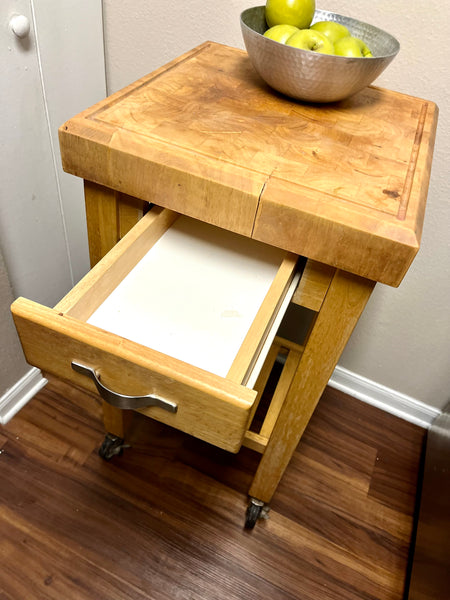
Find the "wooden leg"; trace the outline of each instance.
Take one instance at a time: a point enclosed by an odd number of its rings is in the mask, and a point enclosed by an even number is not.
[[[305,349],[275,425],[249,491],[250,496],[269,503],[307,425],[346,344],[373,290],[375,283],[361,277],[337,270],[332,280],[305,345]]]
[[[91,182],[85,181],[84,186],[86,213],[91,268],[111,250],[114,246],[137,222],[142,216],[144,202]],[[131,411],[125,411],[111,406],[103,401],[103,419],[106,432],[123,439],[132,416]]]
[[[145,203],[141,200],[85,180],[84,187],[86,216],[88,232],[88,238],[91,268],[111,250],[114,246],[138,221],[142,216]]]
[[[122,439],[126,437],[126,432],[133,416],[133,411],[129,410],[122,410],[112,406],[104,401],[103,402],[103,419],[105,431],[114,435]]]
[[[119,216],[117,194],[115,191],[85,180],[84,185],[85,203],[91,268],[106,254],[110,251],[119,240]]]

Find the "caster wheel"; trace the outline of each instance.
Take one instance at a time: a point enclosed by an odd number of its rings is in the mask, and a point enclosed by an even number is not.
[[[105,437],[104,441],[98,451],[99,456],[103,459],[107,461],[111,460],[115,456],[119,456],[123,453],[123,448],[127,446],[124,445],[124,440],[112,434],[108,433]]]
[[[249,503],[247,508],[245,522],[245,526],[244,524],[245,529],[253,529],[258,519],[262,518],[263,514],[264,504],[263,502],[256,499],[252,498]]]

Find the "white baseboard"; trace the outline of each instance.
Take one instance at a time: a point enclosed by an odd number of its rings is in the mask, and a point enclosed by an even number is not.
[[[440,410],[425,404],[411,397],[384,386],[337,365],[329,381],[329,385],[351,396],[422,427],[428,428],[434,419],[441,414]],[[0,424],[5,424],[39,391],[48,383],[39,369],[33,367],[11,388],[0,398]]]
[[[411,397],[386,387],[352,372],[342,367],[337,366],[329,382],[329,385],[349,395],[424,428],[429,428],[433,420],[442,413],[440,410],[425,404]]]
[[[43,376],[39,369],[32,367],[16,384],[0,397],[0,424],[5,425],[28,401],[32,399],[34,395],[42,389],[48,382]]]

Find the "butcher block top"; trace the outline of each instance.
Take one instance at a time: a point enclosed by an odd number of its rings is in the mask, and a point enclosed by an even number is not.
[[[438,112],[432,102],[371,86],[347,100],[327,105],[301,104],[273,91],[258,77],[244,51],[208,41],[66,122],[59,130],[63,169],[77,176],[241,234],[394,287],[400,283],[419,248],[427,193]]]

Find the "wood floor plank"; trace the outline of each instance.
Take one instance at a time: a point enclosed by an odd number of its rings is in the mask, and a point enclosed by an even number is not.
[[[29,522],[19,519],[17,513],[4,508],[0,509],[0,524],[2,535],[0,545],[3,554],[8,556],[8,560],[3,563],[2,585],[8,598],[22,598],[32,600],[41,598],[59,600],[66,598],[72,600],[86,600],[86,598],[109,598],[113,600],[145,600],[147,595],[119,578],[113,573],[107,572],[99,565],[93,564],[78,552],[56,542],[55,537],[49,538],[44,526],[36,529]],[[169,597],[163,596],[165,600]]]
[[[132,447],[109,463],[99,458],[96,451],[104,436],[98,398],[54,379],[0,432],[0,600],[46,599],[149,600],[401,600],[405,581],[423,430],[327,388],[272,502],[269,520],[259,522],[251,533],[242,529],[248,489],[260,456],[245,448],[235,456],[136,414],[128,439]]]

